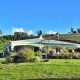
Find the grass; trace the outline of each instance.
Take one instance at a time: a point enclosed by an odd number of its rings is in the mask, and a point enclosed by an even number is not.
[[[44,80],[48,79],[46,80],[51,79],[49,80],[55,79],[53,80],[58,79],[68,79],[73,78],[80,79],[80,60],[78,60],[70,59],[72,60],[68,59],[70,60],[61,59],[63,60],[59,59],[49,60],[49,62],[45,62],[33,63],[25,63],[13,64],[15,63],[7,64],[2,64],[3,60],[4,61],[6,60],[2,58],[1,60],[0,58],[0,80],[28,80],[26,79],[30,80],[34,80],[38,79],[36,80],[44,79],[42,80],[46,79]]]

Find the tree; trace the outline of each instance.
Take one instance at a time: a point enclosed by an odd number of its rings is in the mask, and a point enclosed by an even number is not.
[[[40,37],[41,34],[42,36],[42,31],[40,30],[38,31],[37,32],[38,37]]]
[[[15,40],[21,40],[29,38],[28,37],[27,33],[23,32],[15,32],[14,35]]]
[[[71,27],[71,33],[74,33],[74,28]]]
[[[77,28],[77,32],[80,33],[80,28]]]
[[[0,29],[0,41],[3,40],[2,31]]]
[[[7,40],[14,40],[14,36],[12,35],[4,35],[3,38]]]
[[[75,30],[73,30],[75,29],[71,27],[71,33],[77,33],[77,31]]]
[[[0,35],[2,35],[2,31],[0,29]]]
[[[45,39],[49,38],[49,34],[43,34],[43,38]]]

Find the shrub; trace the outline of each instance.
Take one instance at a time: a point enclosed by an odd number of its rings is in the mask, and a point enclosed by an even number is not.
[[[9,52],[9,53],[8,57],[10,55],[12,59],[17,53],[13,52]]]
[[[11,62],[12,62],[11,56],[7,56],[6,58],[6,62],[10,63]]]
[[[55,54],[51,57],[54,59],[72,59],[73,57],[73,55],[71,54],[66,54],[62,53],[60,54]]]
[[[38,56],[35,56],[33,60],[33,62],[40,62],[41,60],[42,59]]]
[[[33,59],[35,55],[35,53],[33,51],[25,49],[22,49],[24,50],[19,51],[17,55],[14,57],[13,61],[16,62],[29,62],[33,61]]]
[[[59,55],[59,59],[80,59],[80,54],[70,53],[68,54],[61,54]]]
[[[70,49],[67,51],[70,53],[72,53],[72,50]]]
[[[68,55],[68,59],[73,59],[73,54],[71,53],[69,54]]]
[[[55,57],[54,51],[49,51],[49,58],[51,58]]]
[[[71,52],[73,50],[71,49],[63,49],[63,52],[59,54],[56,54],[52,51],[49,52],[49,58],[54,59],[80,59],[80,54],[77,53],[77,54],[73,52]],[[70,53],[69,51],[70,50]]]
[[[39,51],[37,51],[36,53],[35,51],[35,56],[41,57],[42,55],[43,54]]]
[[[17,55],[13,57],[13,62],[16,63],[24,62],[24,59],[20,57]]]
[[[67,49],[63,49],[62,54],[69,54],[69,50]]]
[[[73,59],[80,59],[80,54],[74,54],[73,57]]]
[[[63,54],[63,59],[69,59],[68,56],[70,54]]]
[[[73,50],[69,49],[63,49],[63,51],[60,55],[61,59],[72,59],[73,57],[73,53],[70,52]],[[70,50],[70,51],[69,52],[69,50]]]

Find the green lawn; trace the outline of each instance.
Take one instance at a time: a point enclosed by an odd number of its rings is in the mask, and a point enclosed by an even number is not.
[[[80,60],[72,60],[68,59],[70,60],[59,59],[49,60],[49,62],[45,62],[33,63],[25,63],[13,64],[15,63],[7,64],[3,64],[2,62],[6,60],[4,59],[0,59],[0,80],[28,80],[26,79],[31,80],[37,80],[35,79],[39,80],[41,79],[45,80],[43,79],[47,80],[45,79],[49,80],[53,80],[54,78],[54,80],[58,78],[59,79],[63,79],[61,78],[66,79],[67,79],[67,80],[71,78],[75,78],[80,80]]]

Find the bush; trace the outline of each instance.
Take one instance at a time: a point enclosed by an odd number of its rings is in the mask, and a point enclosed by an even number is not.
[[[13,52],[9,52],[9,53],[8,57],[10,55],[12,59],[15,55],[16,56],[17,53]]]
[[[35,56],[42,57],[42,53],[40,51],[36,51],[38,52],[35,52]]]
[[[68,55],[68,59],[73,59],[73,54],[71,53],[69,54]]]
[[[80,59],[80,54],[74,54],[73,57],[73,59]]]
[[[80,59],[80,54],[70,53],[68,54],[61,54],[57,55],[57,54],[54,56],[52,57],[55,59]]]
[[[68,52],[71,53],[72,53],[72,49],[69,49]]]
[[[7,56],[6,58],[6,62],[10,63],[11,61],[12,63],[12,59],[11,56]]]
[[[33,61],[35,54],[33,51],[25,49],[24,49],[20,51],[19,51],[17,55],[14,57],[13,61],[16,62],[29,62]]]
[[[59,54],[55,53],[52,51],[49,52],[49,58],[54,59],[80,59],[80,54],[77,53],[77,54],[71,51],[74,49],[63,49],[63,52]]]
[[[33,60],[33,62],[40,62],[41,60],[42,59],[38,56],[35,56]]]
[[[60,53],[58,58],[61,59],[73,59],[73,54],[72,53],[68,54],[61,53],[61,55]]]
[[[49,58],[54,58],[55,56],[54,51],[49,51]]]
[[[24,60],[20,57],[17,55],[16,54],[13,58],[13,62],[16,63],[24,62]]]

